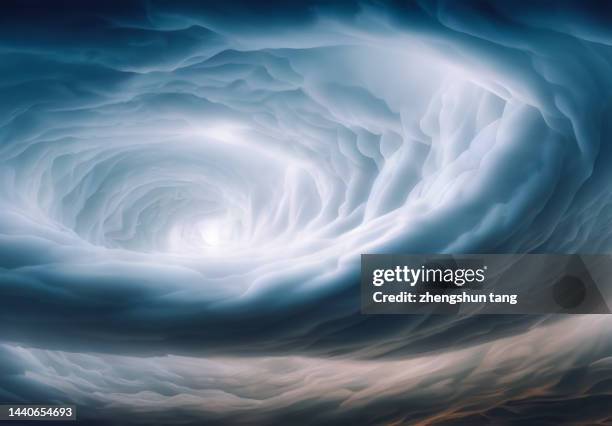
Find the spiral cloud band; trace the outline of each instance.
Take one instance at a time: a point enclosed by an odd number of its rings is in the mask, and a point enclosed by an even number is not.
[[[59,399],[101,412],[106,420],[150,409],[150,416],[171,423],[177,415],[186,423],[205,417],[210,424],[249,424],[283,420],[295,423],[414,422],[421,424],[472,424],[470,420],[517,418],[556,424],[553,408],[581,397],[592,400],[593,412],[572,422],[602,422],[611,343],[606,334],[612,324],[606,317],[558,319],[534,317],[367,317],[359,314],[359,254],[364,253],[446,253],[607,252],[612,244],[612,147],[612,16],[597,3],[456,2],[439,0],[397,5],[383,2],[337,3],[318,2],[193,4],[189,2],[62,3],[65,9],[39,1],[8,5],[0,18],[0,291],[1,340],[0,395],[11,401]],[[552,369],[541,370],[552,359],[560,360]]]

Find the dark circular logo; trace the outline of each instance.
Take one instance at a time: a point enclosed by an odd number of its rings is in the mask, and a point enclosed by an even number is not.
[[[553,297],[556,303],[562,307],[568,309],[576,308],[586,299],[586,287],[582,280],[576,277],[568,275],[564,277],[555,284],[553,288]]]

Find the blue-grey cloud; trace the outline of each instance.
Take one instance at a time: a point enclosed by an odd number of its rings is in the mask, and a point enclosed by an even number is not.
[[[552,326],[534,329],[522,335],[464,349],[420,357],[395,360],[312,359],[307,357],[203,358],[172,356],[141,358],[118,355],[94,355],[43,350],[3,345],[0,354],[4,367],[0,372],[0,392],[9,389],[12,400],[24,402],[40,399],[63,402],[67,399],[79,405],[79,417],[85,421],[128,424],[267,424],[271,422],[298,424],[385,424],[389,423],[443,425],[486,424],[604,424],[609,417],[610,345],[606,336],[610,333],[610,322],[603,316],[591,316],[564,321]]]
[[[43,2],[7,3],[0,19],[0,310],[1,340],[37,351],[91,352],[100,356],[305,356],[331,360],[397,359],[434,352],[444,354],[520,334],[549,321],[533,317],[366,317],[359,314],[359,253],[414,252],[604,252],[610,249],[612,220],[610,178],[612,39],[606,7],[596,3],[412,2],[409,6],[371,2],[332,4],[321,2],[250,4],[230,0],[216,5],[187,2],[168,4],[153,1],[85,5],[67,1],[71,14]],[[36,390],[36,383],[23,381],[24,389]],[[71,389],[64,389],[65,398],[77,398]]]

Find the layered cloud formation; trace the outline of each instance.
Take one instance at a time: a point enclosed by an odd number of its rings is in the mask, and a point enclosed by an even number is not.
[[[611,161],[612,36],[607,13],[595,4],[538,4],[425,2],[403,7],[373,2],[336,5],[321,3],[250,5],[232,1],[214,6],[128,2],[120,6],[70,4],[62,12],[42,2],[8,7],[0,21],[0,310],[5,366],[0,373],[3,399],[22,401],[46,399],[73,401],[110,420],[120,413],[165,410],[168,418],[246,423],[305,419],[320,412],[320,422],[351,422],[369,412],[368,422],[392,421],[457,422],[480,416],[506,417],[506,410],[531,418],[538,401],[512,409],[509,401],[539,396],[573,398],[571,386],[559,390],[559,379],[570,370],[591,378],[589,365],[604,373],[608,348],[576,355],[572,342],[591,348],[609,326],[607,319],[571,319],[559,324],[535,317],[366,317],[359,314],[359,253],[472,252],[604,252],[610,249],[612,213]],[[547,340],[531,367],[512,364],[524,354],[501,349],[535,340]],[[565,361],[545,374],[534,374],[553,355]],[[444,411],[438,405],[449,388],[458,393]],[[431,381],[412,399],[399,396],[425,381]],[[549,328],[572,331],[564,340],[550,335]],[[540,386],[542,394],[529,394],[529,386]],[[488,379],[506,390],[489,388]],[[587,323],[591,333],[576,333]]]

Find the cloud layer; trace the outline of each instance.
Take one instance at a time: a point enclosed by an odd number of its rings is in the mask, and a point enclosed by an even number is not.
[[[299,418],[321,410],[320,422],[350,420],[371,412],[368,422],[444,417],[505,416],[508,411],[532,414],[529,404],[509,409],[515,398],[531,398],[529,386],[553,387],[555,396],[562,376],[574,368],[588,368],[608,353],[558,355],[568,364],[540,376],[524,369],[497,370],[484,368],[473,385],[462,380],[466,370],[505,360],[500,354],[469,362],[466,357],[525,341],[555,322],[533,317],[366,317],[359,314],[359,253],[422,252],[607,252],[611,235],[610,142],[612,53],[608,14],[596,5],[556,5],[540,2],[521,8],[509,2],[462,4],[444,1],[416,3],[409,7],[367,2],[333,6],[323,3],[269,4],[267,9],[231,1],[205,7],[188,3],[127,2],[120,7],[70,4],[72,13],[61,13],[41,4],[7,6],[0,23],[0,311],[8,384],[0,389],[9,399],[32,400],[38,392],[96,407],[145,412],[153,406],[203,414],[218,422]],[[507,386],[511,396],[491,393],[479,405],[457,397],[457,406],[441,413],[434,400],[443,387],[478,389],[491,377]],[[411,389],[420,373],[430,377],[432,390],[413,400],[397,396]],[[608,327],[606,319],[576,319],[563,323],[570,331],[591,320],[595,337]],[[375,372],[409,369],[415,375],[386,384]],[[561,339],[551,339],[537,359],[552,358]],[[145,383],[144,365],[160,374]],[[304,389],[310,377],[323,377]]]

